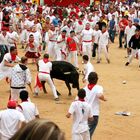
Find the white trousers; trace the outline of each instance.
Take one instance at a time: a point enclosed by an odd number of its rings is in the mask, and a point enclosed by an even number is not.
[[[97,58],[100,62],[101,56],[102,49],[103,49],[105,56],[106,59],[109,59],[108,55],[107,46],[106,45],[102,45],[100,44],[98,48],[98,54]]]
[[[138,52],[138,56],[139,64],[140,66],[140,49],[132,49],[131,55],[129,56],[128,61],[130,64],[132,61],[132,60],[136,55]]]
[[[83,55],[88,55],[89,57],[89,61],[91,56],[92,50],[92,42],[83,42],[82,45],[82,51]]]
[[[70,51],[68,55],[68,62],[72,63],[74,66],[78,68],[78,62],[77,51]]]
[[[55,98],[59,98],[58,97],[56,90],[56,89],[52,80],[49,74],[39,73],[38,76],[40,81],[46,81],[50,87],[52,91]],[[38,94],[39,90],[38,88],[37,88],[35,88],[35,92],[37,92]]]
[[[48,46],[48,52],[49,56],[53,58],[54,59],[56,59],[56,53],[55,49],[57,44],[55,43],[57,42],[49,41]]]
[[[26,88],[18,89],[11,88],[11,100],[19,101],[18,100],[19,96],[21,91],[24,90],[26,90]]]
[[[87,132],[79,133],[80,134],[76,133],[72,134],[72,140],[90,140],[90,136],[89,131],[85,131]]]
[[[6,137],[1,135],[0,140],[8,140],[10,139]]]
[[[58,61],[62,60],[61,49],[61,48],[56,45],[55,48],[55,52],[56,56],[55,60],[56,58],[56,61]]]

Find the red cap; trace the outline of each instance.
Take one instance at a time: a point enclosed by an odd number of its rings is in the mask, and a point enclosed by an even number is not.
[[[9,100],[7,106],[9,108],[16,108],[17,104],[16,101],[12,100]]]

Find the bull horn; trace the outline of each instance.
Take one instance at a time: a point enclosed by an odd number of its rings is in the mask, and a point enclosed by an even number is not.
[[[64,72],[65,75],[71,74],[71,72]]]

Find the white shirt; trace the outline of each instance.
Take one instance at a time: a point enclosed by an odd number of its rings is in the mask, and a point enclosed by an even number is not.
[[[87,102],[77,101],[73,101],[71,105],[68,112],[73,115],[73,124],[72,133],[82,133],[88,130],[89,130],[88,123],[88,118],[94,117],[93,116],[93,114],[91,112],[91,107]]]
[[[19,127],[19,122],[24,122],[25,120],[25,119],[22,113],[18,111],[15,109],[5,109],[7,110],[0,111],[0,134],[1,134],[9,139],[18,131]]]
[[[87,87],[89,86],[87,86],[84,88],[86,92],[86,98],[85,99],[87,102],[88,103],[91,105],[92,110],[92,114],[95,116],[99,116],[99,98],[103,93],[103,87],[99,85],[95,85],[91,90]]]
[[[66,37],[63,39],[61,34],[60,34],[57,39],[57,46],[60,48],[62,48],[66,46]]]
[[[89,29],[89,30],[84,29],[81,34],[82,38],[82,41],[92,41],[92,38],[94,35],[93,29]]]
[[[81,33],[84,27],[84,25],[83,24],[79,24],[78,22],[79,21],[75,22],[74,27],[75,33],[77,34]]]
[[[21,66],[22,65],[18,64],[14,66],[11,71],[11,87],[24,87],[27,85],[25,84],[30,84],[31,82],[31,75],[30,71],[27,67],[23,65]],[[25,70],[21,68],[23,67],[22,66],[24,66]]]
[[[41,46],[40,45],[41,42],[42,44],[42,37],[40,32],[36,31],[37,32],[30,32],[30,33],[29,37],[32,33],[33,34],[35,42],[37,43],[37,47]]]
[[[136,28],[133,24],[132,27],[128,26],[126,26],[125,31],[125,33],[127,37],[127,44],[128,44],[131,38],[135,33]]]
[[[6,37],[5,35],[4,37],[2,33],[0,33],[0,45],[9,45],[9,44],[8,40],[10,37],[9,33],[6,33]]]
[[[5,72],[10,69],[12,68],[4,65],[4,61],[6,61],[10,63],[19,62],[20,60],[21,59],[17,56],[16,55],[16,59],[17,60],[13,61],[12,62],[11,55],[10,53],[6,53],[4,56],[4,57],[0,65],[0,71],[4,71]]]
[[[94,30],[94,43],[98,44],[99,38],[101,31],[99,30]]]
[[[21,112],[21,114],[22,112],[24,116],[27,123],[32,120],[35,119],[35,116],[40,114],[39,113],[39,112],[36,105],[34,103],[27,101],[25,101],[21,103],[20,104],[17,108],[17,110]]]
[[[12,34],[10,31],[9,34],[8,42],[10,46],[15,46],[15,44],[13,44],[19,40],[19,36],[17,32],[13,31]]]
[[[25,22],[25,25],[30,28],[31,27],[34,25],[34,21],[33,20],[31,21],[27,19]]]
[[[109,35],[108,31],[107,31],[103,33],[101,31],[99,38],[99,45],[106,45],[104,46],[108,45]]]
[[[41,72],[45,72],[50,73],[50,72],[52,69],[52,63],[50,62],[45,63],[43,60],[39,60],[38,64],[39,66],[39,71]]]
[[[88,78],[88,74],[89,76],[90,72],[95,72],[95,70],[93,66],[90,62],[86,62],[88,63],[84,65],[84,70],[85,80],[89,79]]]

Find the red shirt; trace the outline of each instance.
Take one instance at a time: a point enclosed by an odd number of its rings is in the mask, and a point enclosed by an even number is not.
[[[119,23],[120,30],[123,31],[125,30],[125,28],[128,24],[128,20],[126,19],[122,19]]]
[[[72,37],[68,37],[67,40],[68,47],[70,51],[76,51],[77,50],[77,46],[75,41]]]

